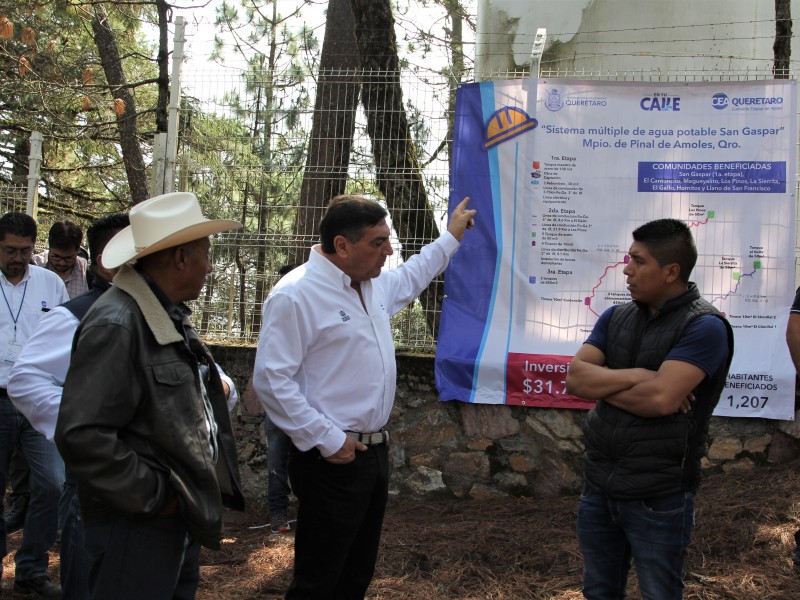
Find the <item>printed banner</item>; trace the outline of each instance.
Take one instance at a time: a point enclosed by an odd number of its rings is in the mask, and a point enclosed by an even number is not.
[[[791,80],[682,84],[527,79],[462,85],[457,96],[450,203],[451,209],[467,195],[478,212],[475,229],[469,231],[445,274],[445,298],[437,346],[436,380],[441,400],[548,407],[589,408],[593,403],[566,394],[565,381],[568,364],[606,307],[630,300],[623,271],[633,229],[650,220],[672,216],[689,223],[700,254],[692,276],[703,296],[728,317],[734,329],[736,349],[728,381],[715,415],[793,419],[795,374],[785,342],[785,330],[794,290],[796,144],[796,84]]]

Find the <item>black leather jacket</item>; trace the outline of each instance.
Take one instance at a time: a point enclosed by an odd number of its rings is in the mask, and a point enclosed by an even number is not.
[[[198,354],[202,363],[214,365],[208,350],[187,322],[187,340],[177,330],[174,322],[142,276],[125,265],[114,279],[114,286],[94,304],[77,330],[70,367],[64,386],[55,439],[68,471],[77,482],[82,512],[88,526],[122,516],[144,517],[157,515],[177,499],[178,510],[193,538],[206,547],[218,548],[221,541],[223,504],[239,510],[243,508],[234,439],[221,382],[216,369],[210,368],[207,388],[218,429],[218,461],[213,463],[202,400]]]

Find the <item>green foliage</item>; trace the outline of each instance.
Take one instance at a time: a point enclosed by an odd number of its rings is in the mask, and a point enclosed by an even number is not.
[[[91,28],[93,6],[75,1],[27,2],[0,0],[0,15],[13,22],[14,36],[0,41],[0,123],[0,180],[10,180],[27,167],[27,148],[23,142],[29,138],[31,130],[45,133],[42,189],[40,205],[43,209],[74,211],[78,215],[112,212],[128,206],[127,182],[119,150],[113,101],[106,84]],[[151,80],[149,84],[133,88],[140,106],[155,106],[156,87],[152,81],[156,74],[154,62],[150,60],[153,50],[140,36],[142,20],[150,17],[152,4],[107,4],[110,22],[117,38],[129,83]],[[153,129],[152,113],[146,111],[139,116],[141,130]]]
[[[308,86],[315,69],[319,45],[312,30],[304,26],[294,27],[290,24],[299,22],[301,3],[285,17],[279,11],[286,3],[258,0],[244,0],[236,3],[226,0],[217,7],[215,45],[212,58],[222,64],[238,58],[247,66],[242,73],[242,86],[225,91],[216,101],[219,112],[226,108],[226,115],[192,112],[191,127],[183,128],[182,155],[190,157],[187,188],[197,193],[217,216],[225,214],[244,223],[244,232],[238,235],[236,245],[217,246],[214,259],[228,265],[243,303],[234,317],[235,324],[226,323],[232,330],[246,335],[251,331],[265,293],[271,287],[273,275],[284,262],[295,219],[296,201],[299,195],[313,107],[312,90]],[[232,276],[226,281],[221,280],[206,300],[205,309],[227,306]],[[209,321],[208,327],[214,328],[219,324]],[[267,245],[267,239],[279,242]]]

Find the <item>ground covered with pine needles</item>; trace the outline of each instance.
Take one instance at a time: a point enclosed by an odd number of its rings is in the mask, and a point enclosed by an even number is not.
[[[575,534],[577,496],[554,499],[508,499],[483,502],[464,500],[429,502],[400,497],[392,500],[388,508],[377,571],[367,597],[371,600],[579,600],[582,596],[580,590],[582,561]],[[800,570],[794,567],[789,555],[794,546],[793,534],[800,526],[800,460],[779,466],[757,467],[751,471],[706,476],[697,500],[697,521],[687,563],[685,598],[689,600],[800,600]],[[230,518],[222,551],[203,551],[200,599],[215,600],[281,599],[290,580],[293,552],[292,536],[270,534],[267,528],[253,529],[264,522],[264,514],[247,514]],[[629,584],[629,599],[640,599],[634,575]]]

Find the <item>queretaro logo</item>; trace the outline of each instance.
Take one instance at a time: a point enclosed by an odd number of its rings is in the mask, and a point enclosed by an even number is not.
[[[549,110],[554,112],[560,110],[563,106],[563,100],[560,93],[558,89],[554,89],[546,92],[548,97],[545,101],[544,106]]]
[[[715,109],[722,110],[726,108],[729,103],[729,99],[725,93],[716,93],[712,98],[712,105]]]

